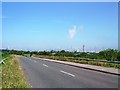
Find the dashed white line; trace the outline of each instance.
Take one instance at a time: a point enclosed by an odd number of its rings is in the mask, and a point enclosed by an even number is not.
[[[48,67],[48,65],[44,64],[43,65],[43,66]]]
[[[33,61],[36,62],[38,61]]]
[[[73,77],[74,77],[76,76],[72,74],[64,71],[62,70],[59,71],[65,74],[69,75]]]

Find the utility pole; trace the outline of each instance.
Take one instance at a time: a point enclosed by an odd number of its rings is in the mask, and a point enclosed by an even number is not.
[[[83,45],[83,51],[84,53],[84,49],[85,45]]]

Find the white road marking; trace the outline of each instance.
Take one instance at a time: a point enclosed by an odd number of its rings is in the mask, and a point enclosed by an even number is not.
[[[75,77],[76,76],[72,74],[64,71],[62,70],[59,71],[61,72],[68,75]]]
[[[33,61],[36,62],[38,61]]]
[[[44,64],[43,65],[43,66],[48,67],[48,65]]]

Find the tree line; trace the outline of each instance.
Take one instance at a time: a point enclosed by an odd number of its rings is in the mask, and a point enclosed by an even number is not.
[[[22,56],[29,55],[29,56],[36,55],[41,55],[54,56],[69,57],[78,57],[83,58],[96,59],[103,60],[116,61],[120,61],[120,51],[115,49],[108,49],[98,52],[99,53],[93,52],[80,52],[74,51],[72,52],[63,50],[59,51],[52,50],[50,51],[30,51],[16,50],[9,50],[5,49],[1,51],[5,54],[3,55],[9,54],[24,55]]]

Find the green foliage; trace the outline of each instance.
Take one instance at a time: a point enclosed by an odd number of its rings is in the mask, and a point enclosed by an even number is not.
[[[7,52],[2,52],[1,57],[2,59],[8,57],[9,57],[9,53]]]
[[[117,60],[120,61],[120,50],[117,55]]]
[[[59,51],[53,51],[55,50],[47,51],[38,51],[40,52],[35,51],[29,52],[31,51],[24,51],[20,50],[22,51],[14,50],[5,50],[3,51],[4,55],[11,54],[21,55],[25,56],[29,56],[42,55],[54,56],[58,56],[62,58],[63,57],[72,57],[77,59],[78,58],[83,58],[96,59],[101,60],[116,61],[120,61],[120,51],[113,49],[107,49],[102,51],[98,52],[100,53],[91,52],[93,53],[89,52],[78,52],[76,51],[72,52],[63,50]]]
[[[2,52],[0,52],[0,59],[2,59]]]
[[[46,51],[42,51],[37,53],[40,55],[51,55],[51,53]]]
[[[75,56],[73,52],[70,52],[63,50],[56,52],[55,56],[62,56],[66,57],[65,56],[67,57],[71,56],[69,57],[74,57]]]
[[[99,55],[100,59],[104,59],[112,61],[114,61],[118,60],[117,56],[118,58],[118,50],[110,49],[109,49],[99,52]]]
[[[88,54],[84,52],[82,52],[81,54],[80,52],[80,57],[85,58],[89,57],[88,56]]]
[[[7,64],[3,64],[2,67],[2,88],[28,88],[29,86],[25,79],[24,78],[23,73],[18,60],[16,60],[18,59],[13,56],[9,56],[9,58],[7,58],[6,63]]]
[[[109,67],[118,68],[120,69],[120,64],[111,63],[105,62],[97,62],[93,61],[81,60],[72,60],[72,58],[62,57],[62,58],[58,56],[50,56],[42,55],[38,55],[40,56],[36,56],[40,58],[45,58],[57,60],[64,61],[73,62],[83,64],[87,64],[99,66]]]

